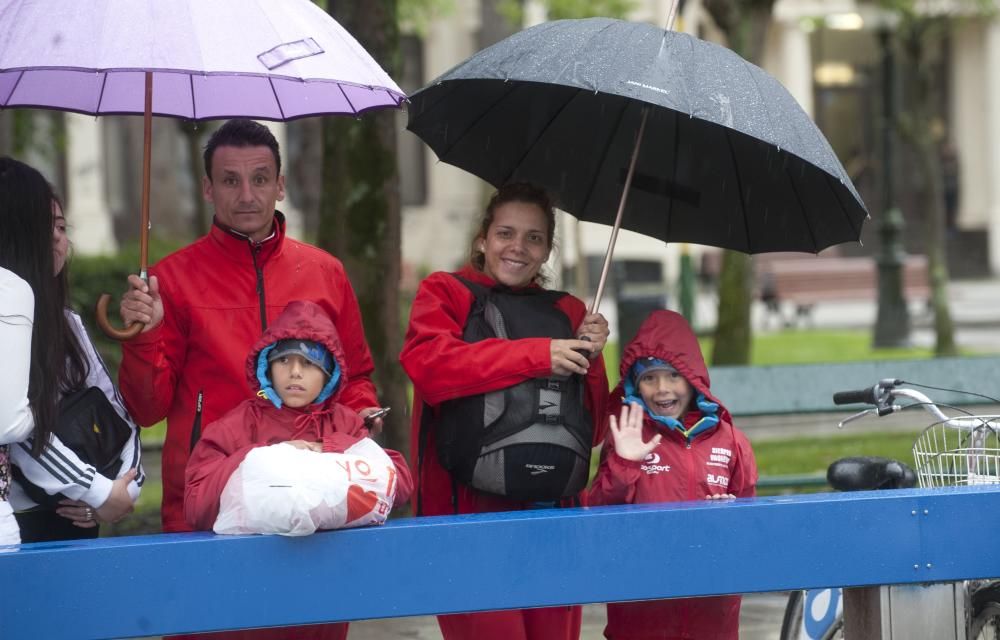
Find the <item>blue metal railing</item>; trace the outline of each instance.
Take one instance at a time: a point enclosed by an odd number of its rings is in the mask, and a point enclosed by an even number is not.
[[[482,610],[716,594],[776,591],[795,588],[929,582],[1000,576],[1000,555],[979,544],[960,544],[970,533],[1000,531],[1000,486],[947,489],[821,494],[714,502],[554,510],[395,520],[382,527],[328,532],[302,538],[177,534],[28,545],[0,556],[0,638],[90,638],[123,637]]]

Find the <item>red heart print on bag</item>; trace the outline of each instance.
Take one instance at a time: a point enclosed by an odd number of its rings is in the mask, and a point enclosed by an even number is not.
[[[352,522],[371,512],[378,502],[378,497],[376,493],[372,491],[366,491],[358,485],[353,484],[348,488],[347,501],[347,523]]]

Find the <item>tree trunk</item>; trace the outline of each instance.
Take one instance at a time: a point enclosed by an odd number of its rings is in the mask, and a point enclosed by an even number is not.
[[[948,301],[947,286],[949,278],[946,256],[946,222],[941,162],[932,126],[934,93],[937,82],[927,56],[928,36],[934,33],[940,25],[931,18],[913,18],[911,22],[904,24],[898,32],[905,56],[904,73],[912,98],[903,101],[908,107],[900,116],[900,138],[912,149],[919,178],[914,185],[917,195],[915,201],[923,205],[924,234],[931,288],[931,303],[934,315],[936,357],[957,355],[953,322]]]
[[[711,361],[713,365],[732,364],[750,364],[752,334],[751,311],[753,287],[753,268],[748,256],[732,251],[725,251],[719,281],[718,308],[714,347]],[[773,6],[775,0],[704,0],[703,5],[718,27],[726,36],[727,46],[751,62],[759,63],[762,57]]]
[[[753,270],[749,256],[738,252],[725,251],[719,281],[719,305],[718,318],[711,361],[712,365],[741,365],[750,363],[752,330],[751,313]]]
[[[394,409],[385,419],[384,444],[406,454],[408,450],[409,422],[405,380],[397,360],[402,342],[399,293],[401,256],[400,196],[397,168],[395,110],[382,110],[366,114],[357,120],[347,118],[326,118],[323,123],[323,179],[317,244],[342,259],[358,297],[375,366],[375,377],[383,404]],[[328,10],[392,76],[398,53],[397,7],[395,0],[373,0],[364,3],[331,2]]]
[[[178,120],[178,126],[185,138],[185,142],[189,175],[192,182],[192,195],[193,209],[191,221],[191,231],[196,239],[208,233],[212,216],[208,213],[207,204],[202,193],[202,178],[204,171],[201,142],[201,126],[196,122]]]
[[[13,152],[13,111],[9,110],[0,110],[0,156],[10,156]]]

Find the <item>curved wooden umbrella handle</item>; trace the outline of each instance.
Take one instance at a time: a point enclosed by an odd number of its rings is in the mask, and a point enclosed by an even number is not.
[[[143,162],[142,177],[141,220],[139,233],[140,247],[140,278],[147,281],[150,185],[153,74],[149,71],[145,71]],[[110,293],[99,296],[95,312],[97,323],[104,334],[110,338],[120,342],[132,339],[144,329],[145,323],[134,322],[124,329],[117,329],[110,324],[107,315],[107,309],[111,299]]]
[[[118,329],[112,326],[108,319],[107,314],[108,306],[111,300],[111,295],[104,293],[99,298],[96,305],[96,319],[99,326],[103,333],[110,338],[119,341],[126,341],[132,339],[142,331],[145,326],[142,322],[134,322],[124,329]]]

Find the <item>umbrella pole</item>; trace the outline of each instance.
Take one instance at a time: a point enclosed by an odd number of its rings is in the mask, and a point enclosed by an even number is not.
[[[621,223],[637,160],[641,142],[648,115],[648,108],[644,107],[640,125],[635,145],[623,189],[622,195],[602,269],[598,286],[593,303],[590,309],[590,313],[597,313],[603,294],[617,238]],[[672,30],[674,25],[680,0],[672,0],[664,29]]]
[[[670,7],[667,17],[665,25],[665,29],[669,31],[673,30],[673,25],[674,25],[678,9],[679,9],[680,0],[673,0]]]
[[[153,77],[152,72],[148,71],[145,74],[144,134],[143,165],[141,207],[140,242],[140,277],[145,281],[147,280],[148,256],[150,193],[152,126],[152,105]]]
[[[641,120],[623,189],[615,221],[613,227],[600,278],[594,300],[589,313],[597,313],[603,294],[618,234],[631,185],[646,124],[649,110],[643,106]]]
[[[144,115],[144,137],[140,237],[140,276],[144,281],[148,280],[148,248],[150,192],[152,125],[152,99],[153,79],[152,72],[146,71],[145,76]],[[134,322],[123,330],[117,329],[110,324],[107,315],[107,308],[111,299],[110,294],[103,294],[99,297],[96,307],[96,320],[102,331],[110,338],[120,341],[131,339],[140,333],[144,327],[144,323]]]

